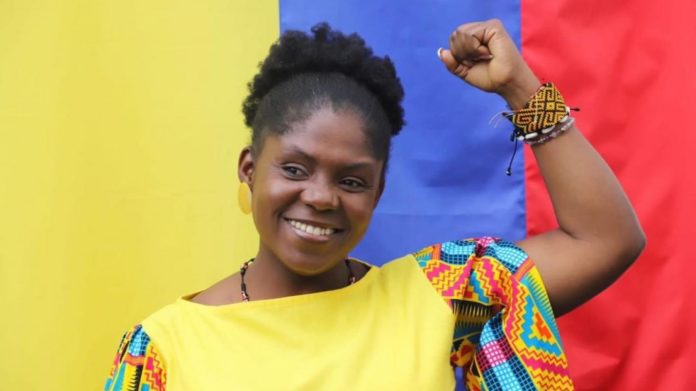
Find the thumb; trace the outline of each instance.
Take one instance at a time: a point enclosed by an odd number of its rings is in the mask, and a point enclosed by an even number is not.
[[[469,69],[473,64],[466,60],[460,62],[455,58],[450,50],[439,48],[437,52],[439,58],[444,64],[447,69],[452,73],[464,79]]]

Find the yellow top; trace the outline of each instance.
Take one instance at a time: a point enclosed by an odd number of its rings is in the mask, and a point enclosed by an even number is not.
[[[189,390],[453,390],[455,386],[454,365],[465,367],[467,388],[471,390],[508,389],[530,390],[541,389],[571,390],[572,386],[554,318],[538,273],[524,252],[510,243],[483,238],[439,244],[395,260],[382,267],[372,267],[362,279],[342,289],[288,297],[215,306],[194,303],[183,297],[153,314],[123,338],[105,389],[113,390],[172,391]]]
[[[380,268],[374,267],[357,283],[342,289],[311,294],[213,307],[194,303],[182,298],[147,318],[142,325],[162,354],[167,370],[167,390],[365,390],[452,390],[454,386],[453,371],[448,359],[450,352],[455,315],[426,279],[411,255]]]

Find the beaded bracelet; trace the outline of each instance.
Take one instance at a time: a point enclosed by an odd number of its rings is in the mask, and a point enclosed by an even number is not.
[[[534,146],[538,145],[543,144],[557,137],[566,131],[574,124],[575,120],[574,118],[567,116],[565,120],[553,127],[548,133],[534,139],[526,141],[528,145]]]

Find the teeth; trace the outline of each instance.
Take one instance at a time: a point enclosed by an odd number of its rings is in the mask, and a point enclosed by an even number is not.
[[[304,232],[315,235],[326,236],[333,234],[336,230],[329,228],[324,228],[313,226],[293,220],[288,220],[291,225],[295,228]]]

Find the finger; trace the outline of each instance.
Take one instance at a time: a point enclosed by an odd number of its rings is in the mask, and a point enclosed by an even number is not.
[[[458,44],[457,36],[456,33],[456,29],[451,35],[450,33],[449,42],[449,46],[452,57],[453,56],[457,63],[461,62],[464,58],[462,54],[457,51],[452,51],[452,48],[456,47]]]
[[[476,48],[478,55],[478,60],[489,60],[493,58],[493,55],[488,47],[484,45],[481,45]]]
[[[471,68],[471,64],[467,65],[464,63],[458,61],[453,55],[451,51],[446,49],[440,48],[438,51],[438,56],[445,65],[448,70],[452,73],[462,78],[466,77],[467,72]]]
[[[471,61],[477,58],[478,54],[475,50],[478,44],[470,34],[467,34],[459,29],[456,29],[450,36],[449,45],[449,49],[456,60],[461,63],[466,60]]]
[[[491,48],[494,41],[501,40],[511,40],[501,21],[497,19],[492,19],[484,22],[471,23],[460,26],[461,31],[474,37],[480,44],[477,48],[480,52],[482,56],[484,56],[492,53]]]
[[[454,58],[461,62],[467,61],[472,62],[484,59],[491,59],[491,53],[488,47],[476,36],[463,27],[469,27],[467,26],[461,26],[450,35],[450,50],[452,51]]]

